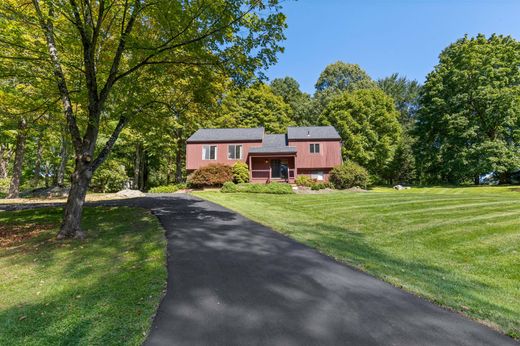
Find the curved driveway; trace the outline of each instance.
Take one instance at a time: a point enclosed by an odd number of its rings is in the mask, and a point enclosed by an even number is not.
[[[151,209],[165,228],[168,241],[168,285],[166,295],[161,303],[146,345],[432,345],[518,345],[514,340],[455,313],[444,310],[426,301],[340,263],[284,236],[220,206],[188,195],[179,194],[171,196],[153,197],[105,202],[100,204],[137,206]]]

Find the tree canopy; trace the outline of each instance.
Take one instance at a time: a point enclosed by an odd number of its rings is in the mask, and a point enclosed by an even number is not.
[[[401,127],[399,123],[399,112],[395,109],[394,100],[378,88],[358,90],[347,92],[333,98],[320,117],[320,123],[324,125],[333,125],[338,131],[343,141],[343,155],[346,160],[351,160],[363,166],[380,179],[386,179],[388,166],[392,160],[401,135]]]
[[[511,37],[479,35],[473,38],[465,37],[452,44],[441,53],[438,64],[427,77],[420,99],[421,107],[418,113],[415,133],[418,138],[417,155],[421,170],[428,180],[458,183],[475,179],[481,174],[492,172],[504,175],[520,167],[520,43]]]

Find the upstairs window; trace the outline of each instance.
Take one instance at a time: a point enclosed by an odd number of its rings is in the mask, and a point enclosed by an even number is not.
[[[228,145],[228,159],[233,160],[237,160],[242,159],[242,145]]]
[[[311,143],[310,146],[310,153],[320,153],[320,144],[318,143]]]
[[[203,145],[202,148],[202,159],[205,160],[216,160],[217,156],[217,146],[215,145]]]

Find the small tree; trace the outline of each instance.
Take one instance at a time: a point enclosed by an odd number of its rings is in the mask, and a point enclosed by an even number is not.
[[[243,162],[239,161],[234,164],[232,168],[233,176],[233,181],[236,183],[248,183],[249,181],[249,172],[248,165]]]
[[[349,160],[348,162],[336,167],[331,170],[329,179],[336,189],[344,189],[354,187],[356,186],[365,187],[369,184],[369,174],[367,170],[359,165]]]

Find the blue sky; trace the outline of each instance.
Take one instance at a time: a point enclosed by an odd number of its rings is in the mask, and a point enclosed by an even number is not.
[[[397,72],[410,78],[423,82],[427,73],[431,71],[438,60],[438,56],[442,49],[465,34],[474,35],[481,33],[488,35],[494,33],[505,34],[520,39],[520,0],[342,0],[284,0],[284,12],[287,16],[288,28],[286,32],[285,52],[280,54],[278,63],[267,71],[267,75],[270,79],[280,77],[291,76],[299,82],[303,91],[313,94],[315,81],[327,64],[340,60],[358,64],[363,68],[375,79]]]

